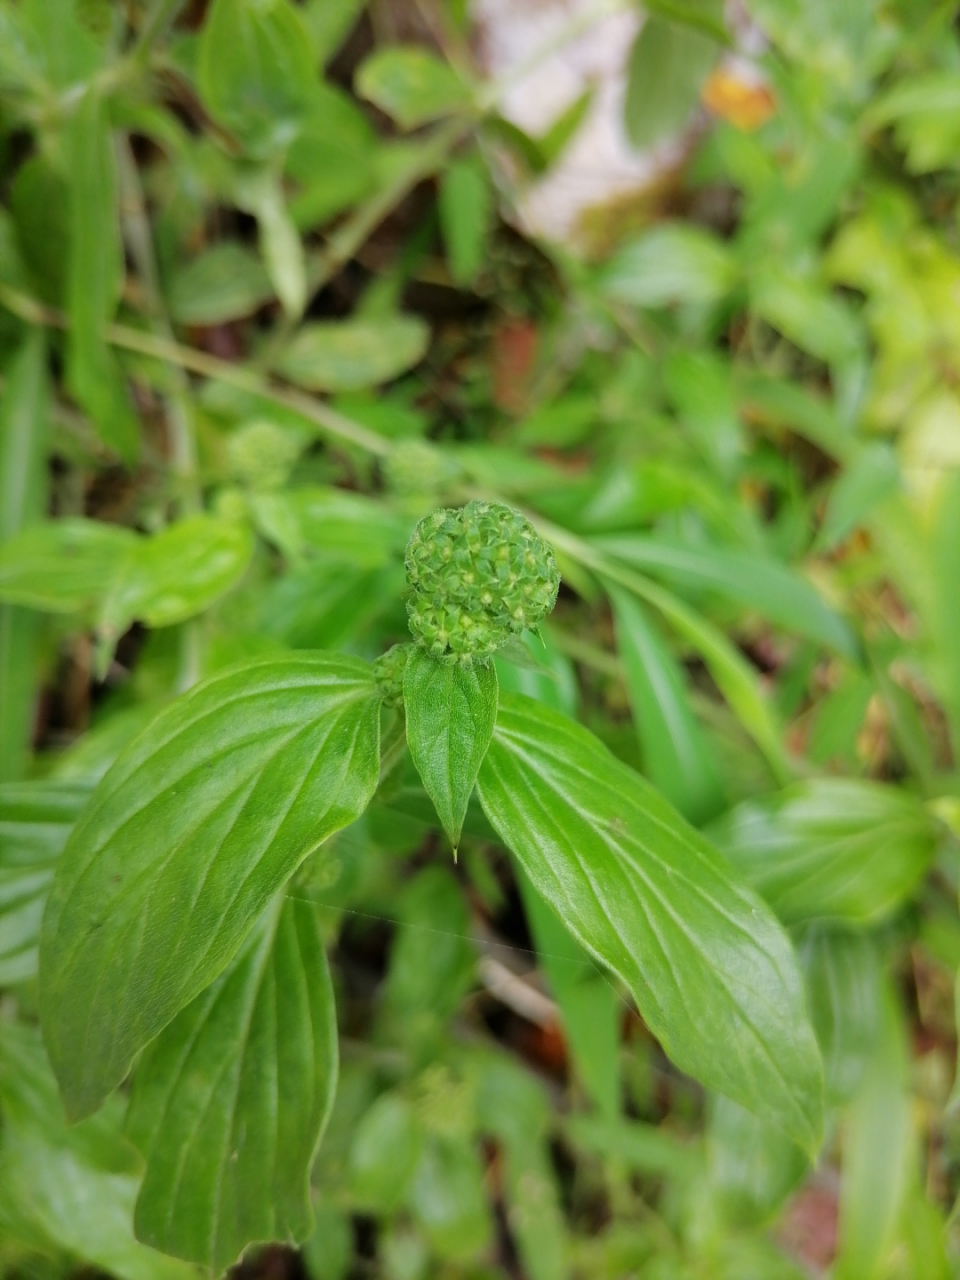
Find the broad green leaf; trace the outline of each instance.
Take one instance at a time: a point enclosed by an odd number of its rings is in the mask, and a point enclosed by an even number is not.
[[[254,518],[261,533],[294,562],[318,558],[333,564],[349,564],[364,568],[374,568],[384,565],[393,555],[402,551],[409,534],[409,524],[392,513],[383,504],[366,496],[331,487],[307,486],[274,493],[259,494],[250,499]]]
[[[624,667],[628,691],[647,776],[688,820],[697,824],[715,815],[722,805],[722,792],[717,769],[705,738],[692,713],[681,670],[648,619],[643,606],[625,590],[614,588],[609,593],[614,609],[618,650]]]
[[[429,329],[425,322],[414,316],[396,316],[380,319],[359,319],[311,322],[303,326],[276,362],[277,371],[294,383],[314,391],[340,391],[355,390],[391,381],[418,363],[426,352],[429,339]]]
[[[720,47],[715,40],[701,31],[666,20],[654,12],[646,17],[634,43],[629,62],[624,117],[627,134],[634,147],[643,148],[659,143],[683,129],[698,103],[701,84],[719,56]]]
[[[362,1209],[379,1213],[389,1213],[397,1209],[403,1202],[420,1155],[421,1131],[412,1107],[406,1099],[395,1093],[387,1093],[379,1097],[365,1114],[356,1129],[350,1149],[348,1169],[348,1179],[351,1195]]]
[[[454,161],[446,168],[441,181],[438,208],[441,229],[451,274],[455,283],[463,286],[471,284],[483,265],[492,210],[490,187],[485,171],[476,160]]]
[[[41,918],[54,867],[75,821],[89,797],[90,787],[81,784],[50,781],[24,781],[0,786],[0,986],[21,981],[36,974]]]
[[[137,535],[123,527],[81,518],[66,518],[31,526],[0,547],[0,600],[24,605],[48,612],[71,613],[92,607],[105,591],[137,543]]]
[[[61,173],[40,154],[33,156],[19,167],[10,190],[10,208],[16,227],[17,239],[38,294],[52,305],[61,306],[64,299],[70,235],[67,186]]]
[[[456,854],[468,803],[496,723],[498,683],[494,664],[466,669],[457,664],[445,665],[415,646],[407,660],[403,685],[407,742],[410,754]]]
[[[785,921],[793,922],[820,917],[835,917],[865,923],[887,916],[915,893],[931,862],[938,844],[938,826],[925,806],[907,792],[896,787],[861,780],[823,778],[797,784],[771,796],[744,801],[712,828],[712,837],[738,872],[762,895]]]
[[[302,861],[332,833],[357,818],[371,798],[378,775],[379,702],[369,665],[352,658],[317,654],[256,662],[215,675],[174,702],[123,752],[98,787],[61,858],[44,918],[40,968],[41,1014],[51,1060],[72,1118],[89,1114],[124,1076],[133,1057],[225,968],[272,897]]]
[[[168,299],[171,315],[176,322],[187,325],[214,325],[249,315],[273,296],[273,287],[265,269],[259,259],[247,249],[234,241],[223,241],[177,269],[169,282]]]
[[[246,526],[208,515],[196,515],[177,522],[151,537],[138,539],[124,563],[119,569],[100,611],[101,624],[118,635],[135,619],[153,627],[172,625],[200,613],[236,583],[245,570],[252,554],[252,536]]]
[[[0,1234],[20,1238],[43,1253],[64,1252],[93,1269],[126,1280],[196,1280],[195,1269],[146,1247],[133,1236],[132,1215],[142,1169],[135,1150],[122,1138],[122,1104],[115,1098],[103,1113],[76,1126],[68,1126],[39,1035],[35,1028],[4,1018],[0,1026]]]
[[[46,473],[50,396],[46,341],[42,329],[29,333],[9,367],[0,409],[0,543],[16,534],[24,525],[41,518],[46,504]],[[0,604],[0,783],[22,775],[32,732],[36,694],[36,618],[16,606]]]
[[[844,1123],[838,1257],[832,1274],[839,1280],[873,1280],[889,1273],[887,1263],[907,1189],[913,1139],[910,1098],[907,1086],[907,1051],[902,1016],[889,988],[882,991],[881,1016],[878,1039],[860,1086],[847,1111]]]
[[[495,733],[477,781],[485,813],[535,885],[581,944],[627,983],[648,1025],[679,1067],[778,1125],[811,1153],[820,1139],[822,1089],[819,1055],[806,1015],[800,974],[788,938],[758,897],[737,882],[715,850],[633,771],[618,761],[584,728],[527,698],[503,696]]]
[[[267,157],[291,141],[306,110],[315,77],[309,37],[296,7],[287,0],[213,0],[200,39],[198,75],[200,89],[207,107],[254,155]]]
[[[607,554],[682,589],[715,593],[755,611],[775,624],[827,646],[847,657],[856,657],[856,641],[847,623],[824,602],[814,587],[795,572],[768,556],[751,550],[726,549],[707,545],[691,545],[638,535],[619,535],[595,538],[593,543]]]
[[[67,352],[67,381],[71,392],[90,416],[105,444],[130,463],[135,460],[139,447],[139,428],[118,364],[104,337],[104,327],[112,319],[119,297],[123,271],[123,259],[118,218],[116,162],[104,104],[92,88],[87,91],[66,135],[69,151],[69,196],[70,252],[67,292],[70,325]]]
[[[289,203],[291,215],[301,230],[319,225],[364,197],[376,183],[378,147],[376,134],[356,101],[330,84],[318,84],[311,95],[310,110],[286,156],[286,172],[300,187]],[[328,1],[321,0],[321,9]]]
[[[133,1218],[138,1238],[162,1251],[209,1266],[216,1275],[238,1260],[248,1243],[278,1240],[303,1242],[313,1226],[308,1179],[317,1146],[332,1104],[337,1074],[337,1040],[333,990],[314,911],[306,902],[278,900],[232,966],[178,1015],[150,1046],[137,1069],[126,1131],[148,1162]]]
[[[825,1088],[828,1101],[839,1104],[847,1102],[858,1088],[877,1046],[883,1018],[882,974],[875,941],[863,931],[817,923],[806,929],[800,945],[800,954],[806,975],[810,1013],[824,1060]]]
[[[472,97],[468,88],[450,66],[423,46],[390,46],[377,50],[358,69],[354,82],[357,93],[390,116],[406,131],[431,121],[454,113],[467,111],[472,106]]]
[[[691,225],[666,224],[649,230],[641,237],[623,246],[600,271],[598,281],[601,292],[613,300],[644,307],[659,308],[678,303],[711,305],[728,293],[737,282],[739,270],[730,250],[716,237]]]

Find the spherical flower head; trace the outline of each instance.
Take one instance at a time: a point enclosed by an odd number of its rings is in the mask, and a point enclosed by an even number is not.
[[[440,509],[419,522],[408,544],[406,554],[407,579],[412,591],[407,603],[410,629],[417,643],[442,662],[467,666],[486,661],[513,636],[533,627],[554,608],[560,579],[552,550],[523,516],[502,504],[473,501],[460,509]]]

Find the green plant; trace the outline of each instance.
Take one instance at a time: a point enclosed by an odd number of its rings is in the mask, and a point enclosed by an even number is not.
[[[592,109],[585,91],[537,138],[503,116],[513,79],[485,80],[472,63],[463,5],[418,4],[423,45],[383,42],[385,6],[342,0],[212,0],[209,5],[0,0],[0,1269],[59,1278],[90,1266],[126,1280],[165,1280],[231,1265],[251,1243],[298,1245],[311,1279],[482,1277],[784,1280],[830,1264],[835,1280],[935,1280],[956,1268],[960,1138],[953,1101],[954,977],[960,967],[957,616],[960,133],[955,5],[755,0],[745,7],[767,43],[748,76],[725,53],[742,38],[716,3],[656,0],[630,57],[626,131],[643,146],[683,130],[688,156],[651,199],[594,211],[577,230],[584,253],[517,233],[526,185],[549,173]],[[616,1],[579,15],[559,37],[573,40]],[[796,1222],[825,1220],[819,1262]]]

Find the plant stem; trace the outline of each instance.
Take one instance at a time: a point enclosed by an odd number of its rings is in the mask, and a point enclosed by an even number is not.
[[[154,3],[141,28],[130,56],[134,61],[141,62],[147,58],[157,40],[161,38],[182,4],[184,0],[154,0]]]
[[[106,326],[105,336],[112,345],[186,369],[203,377],[218,381],[272,401],[299,414],[311,422],[326,436],[381,457],[390,453],[391,445],[388,440],[333,409],[324,402],[292,389],[278,387],[261,375],[191,348],[183,346],[172,340],[119,324]],[[27,322],[60,329],[68,328],[67,318],[61,311],[48,307],[31,297],[0,283],[0,305]]]

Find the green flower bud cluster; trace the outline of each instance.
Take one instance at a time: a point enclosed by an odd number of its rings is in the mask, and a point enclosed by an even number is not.
[[[397,706],[403,699],[403,683],[405,670],[412,646],[408,644],[396,644],[374,661],[374,677],[379,687],[385,707]]]
[[[460,467],[456,460],[425,441],[415,439],[400,442],[394,446],[384,463],[384,477],[391,491],[402,496],[435,494],[457,479],[460,473]]]
[[[553,553],[522,515],[501,504],[473,501],[461,509],[441,509],[419,521],[406,550],[407,578],[412,591],[407,603],[410,629],[417,643],[444,663],[468,666],[485,661],[514,635],[534,626],[554,608],[560,579]]]
[[[285,484],[307,441],[298,434],[267,420],[254,420],[235,430],[228,439],[227,452],[231,471],[235,477],[250,488],[264,491],[278,488]]]

